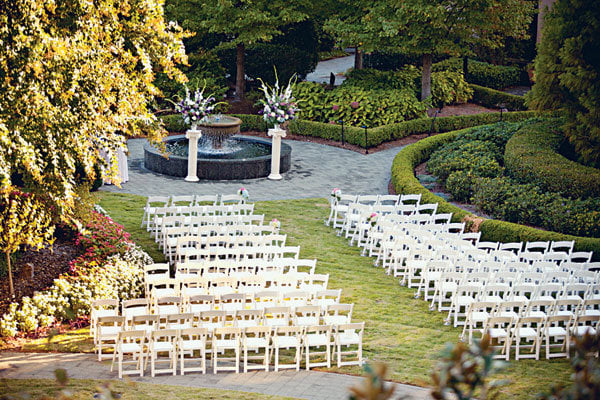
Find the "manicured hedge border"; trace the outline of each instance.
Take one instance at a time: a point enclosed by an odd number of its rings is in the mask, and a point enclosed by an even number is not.
[[[453,140],[466,129],[449,132],[423,139],[402,149],[395,157],[392,166],[392,182],[397,193],[410,193],[421,194],[423,202],[438,202],[438,210],[442,213],[453,213],[453,221],[461,221],[466,216],[475,217],[475,216],[449,203],[442,198],[433,194],[421,184],[414,175],[414,168],[418,165],[427,160],[434,151],[441,146]],[[482,233],[482,240],[503,242],[526,241],[550,241],[575,240],[575,250],[580,251],[594,251],[594,259],[600,259],[600,239],[579,237],[541,230],[513,223],[489,219],[485,219],[478,228]]]
[[[523,181],[535,184],[548,191],[558,192],[568,197],[577,198],[600,197],[600,170],[582,165],[566,158],[559,154],[558,150],[564,137],[555,128],[556,121],[544,122],[535,125],[524,127],[507,142],[504,155],[505,165],[509,174]]]
[[[481,86],[474,84],[469,85],[473,90],[473,96],[472,101],[477,104],[487,107],[494,108],[498,108],[500,104],[504,104],[505,109],[518,111],[527,110],[524,97]]]
[[[403,138],[415,134],[421,134],[431,132],[432,118],[421,118],[413,120],[367,129],[367,147],[373,147],[383,143]],[[482,113],[480,114],[445,117],[436,118],[433,132],[446,132],[500,121],[500,113]],[[316,137],[337,141],[341,141],[341,126],[317,122],[301,120],[295,120],[290,123],[288,129],[291,133],[305,136]],[[241,131],[266,131],[266,126],[260,115],[232,115],[242,119]],[[365,133],[363,128],[345,126],[344,139],[348,143],[363,147],[365,146]],[[179,115],[169,115],[161,117],[168,131],[181,132],[186,129]],[[534,111],[504,112],[503,119],[507,121],[516,121],[532,117],[536,115]]]

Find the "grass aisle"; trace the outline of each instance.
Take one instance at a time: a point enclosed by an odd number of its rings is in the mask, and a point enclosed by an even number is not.
[[[397,279],[385,274],[382,269],[373,267],[373,258],[361,257],[359,248],[349,246],[347,240],[336,236],[335,231],[322,223],[330,211],[326,199],[281,200],[255,203],[255,214],[265,214],[266,223],[276,217],[281,223],[281,231],[288,235],[288,244],[301,246],[301,258],[317,258],[317,273],[330,273],[329,288],[343,288],[342,301],[355,303],[353,320],[366,322],[364,342],[364,354],[367,359],[385,362],[390,366],[391,374],[390,378],[400,382],[423,386],[429,385],[431,372],[447,342],[457,342],[460,329],[442,325],[445,314],[429,311],[427,302],[414,298],[414,290],[400,286]],[[511,398],[530,398],[554,384],[568,384],[571,372],[568,361],[557,359],[550,361],[521,360],[512,363],[502,376],[511,380],[512,384],[503,390]],[[145,248],[156,259],[163,258],[146,231],[139,228],[145,202],[143,197],[132,195],[100,192],[99,203],[118,222],[123,224],[134,240]],[[359,367],[346,367],[341,371],[351,373],[361,373]]]

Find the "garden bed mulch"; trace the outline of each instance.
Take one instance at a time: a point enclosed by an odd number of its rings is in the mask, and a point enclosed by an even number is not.
[[[76,258],[83,253],[82,249],[74,243],[75,239],[69,235],[65,236],[58,235],[52,246],[40,251],[33,251],[31,250],[20,253],[16,261],[13,265],[13,279],[15,291],[15,299],[11,298],[9,292],[9,284],[8,273],[0,279],[0,316],[6,312],[11,302],[18,300],[25,296],[32,296],[36,291],[40,291],[50,287],[55,279],[62,274],[68,272],[69,268],[69,262]]]

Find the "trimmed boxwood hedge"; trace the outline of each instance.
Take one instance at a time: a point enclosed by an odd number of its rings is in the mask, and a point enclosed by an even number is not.
[[[555,119],[524,127],[507,142],[504,155],[505,165],[509,174],[521,181],[536,184],[546,191],[557,192],[567,197],[577,198],[600,197],[600,170],[582,165],[566,158],[557,152],[564,138],[562,134],[555,128],[561,125],[560,120]]]
[[[475,216],[451,204],[442,198],[433,194],[421,184],[414,175],[414,168],[428,159],[432,152],[441,146],[453,140],[460,134],[467,130],[460,130],[444,133],[421,140],[402,149],[396,156],[392,164],[392,183],[397,193],[410,193],[421,194],[423,202],[437,202],[439,212],[448,213],[453,213],[453,221],[460,221],[467,216],[475,217]],[[518,224],[490,219],[486,219],[480,224],[479,229],[482,233],[482,240],[504,242],[524,241],[575,240],[575,250],[580,251],[593,251],[595,260],[600,260],[600,239],[580,237],[542,230]]]
[[[431,132],[432,118],[420,118],[395,124],[385,125],[367,130],[367,147],[373,147],[383,143],[403,138],[415,134],[421,134]],[[500,120],[500,113],[482,113],[480,114],[445,117],[436,118],[433,132],[444,132],[496,122]],[[301,120],[294,120],[288,125],[289,133],[332,140],[341,141],[341,125]],[[244,114],[240,115],[232,114],[242,120],[241,131],[265,131],[267,127],[261,116]],[[365,146],[364,128],[345,126],[344,131],[344,138],[347,143],[363,147]],[[186,129],[180,115],[161,116],[167,130],[171,132],[182,132]],[[533,111],[505,112],[502,118],[506,121],[516,121],[530,118],[536,115]]]
[[[499,107],[499,104],[504,104],[506,109],[518,111],[523,110],[527,110],[524,97],[481,86],[474,84],[469,85],[473,90],[473,95],[472,102],[487,107],[495,108]]]

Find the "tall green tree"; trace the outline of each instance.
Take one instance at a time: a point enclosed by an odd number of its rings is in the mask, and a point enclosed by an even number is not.
[[[421,96],[423,100],[431,96],[431,66],[434,55],[444,55],[463,56],[472,54],[472,46],[476,44],[491,48],[495,48],[502,45],[506,36],[518,37],[526,37],[528,26],[532,18],[533,4],[526,0],[440,0],[435,2],[428,0],[375,0],[368,13],[362,19],[369,33],[369,40],[365,42],[365,50],[376,50],[418,55],[422,57],[423,66]]]
[[[363,69],[363,52],[362,45],[367,39],[367,32],[362,21],[364,15],[367,14],[371,2],[360,0],[339,0],[332,8],[333,15],[324,22],[324,30],[333,35],[338,43],[345,47],[355,47],[355,56],[354,69]]]
[[[597,3],[583,0],[558,0],[545,17],[541,41],[535,63],[535,84],[529,96],[529,105],[539,110],[565,108],[569,114],[564,128],[565,134],[584,162],[600,167],[600,8]]]
[[[308,16],[304,10],[308,3],[299,0],[185,0],[186,5],[192,8],[196,6],[194,18],[190,18],[186,26],[190,29],[204,31],[211,33],[224,35],[226,42],[236,47],[236,98],[240,99],[244,98],[245,85],[244,62],[245,46],[258,42],[268,42],[275,36],[281,34],[281,27],[286,25],[304,20]]]
[[[145,134],[156,143],[165,133],[148,107],[149,103],[158,92],[153,83],[155,71],[163,71],[173,78],[181,80],[186,79],[176,67],[177,63],[186,61],[185,50],[182,43],[183,31],[174,23],[166,23],[163,17],[163,0],[46,0],[0,0],[0,123],[0,189],[15,185],[44,194],[49,200],[49,204],[64,217],[68,217],[74,205],[77,169],[83,167],[88,176],[94,176],[94,167],[102,160],[101,152],[107,152],[113,163],[106,175],[117,182],[116,150],[125,146],[126,135]]]

